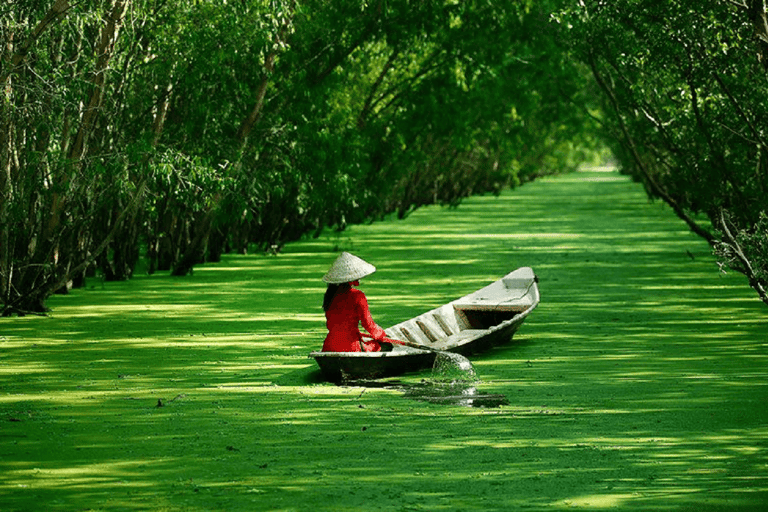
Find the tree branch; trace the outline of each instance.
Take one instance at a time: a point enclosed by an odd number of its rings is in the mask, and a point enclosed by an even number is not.
[[[289,28],[292,22],[296,6],[295,0],[291,5],[291,16],[284,20],[275,37],[275,43],[265,58],[264,68],[265,72],[256,92],[256,99],[253,107],[246,118],[242,122],[237,133],[237,138],[243,148],[246,145],[249,134],[260,118],[262,113],[268,84],[273,71],[278,52],[278,48],[286,41]]]
[[[734,1],[736,0],[725,0],[729,3],[741,9],[748,10],[749,8],[745,3]]]
[[[30,36],[27,39],[16,51],[11,58],[11,64],[4,75],[0,76],[0,83],[5,84],[10,76],[18,69],[25,60],[31,48],[45,31],[56,21],[62,18],[70,7],[68,0],[57,0],[44,17],[37,25]]]
[[[761,300],[768,305],[768,294],[765,289],[763,281],[757,277],[748,258],[743,251],[738,241],[729,228],[724,209],[720,209],[719,214],[719,222],[722,232],[726,239],[723,243],[729,248],[731,253],[739,263],[741,268],[730,265],[741,273],[747,276],[751,287],[757,292]]]
[[[374,18],[371,22],[367,24],[365,28],[355,41],[347,48],[337,53],[322,71],[312,78],[311,83],[314,86],[318,85],[326,78],[356,49],[363,44],[366,40],[373,32],[378,22],[378,20]]]
[[[373,107],[373,100],[377,90],[392,67],[400,52],[398,48],[395,48],[388,59],[373,85],[362,109],[358,117],[357,124],[360,129],[364,127],[368,116]]]
[[[588,55],[588,61],[598,85],[606,94],[618,120],[620,129],[635,162],[653,192],[664,200],[689,227],[695,233],[705,239],[708,243],[713,244],[714,240],[713,235],[695,222],[683,209],[655,180],[646,166],[633,139],[628,130],[621,114],[621,109],[617,99],[611,88],[606,84],[599,70],[595,61],[594,54],[590,51]]]
[[[96,115],[101,104],[106,80],[106,71],[109,65],[120,28],[120,24],[126,9],[128,0],[115,0],[111,11],[104,21],[104,26],[101,31],[99,45],[97,50],[98,60],[92,83],[93,89],[87,106],[84,111],[80,127],[76,135],[74,143],[70,150],[69,157],[71,161],[76,162],[82,158],[86,151],[87,139],[91,132],[96,119]]]

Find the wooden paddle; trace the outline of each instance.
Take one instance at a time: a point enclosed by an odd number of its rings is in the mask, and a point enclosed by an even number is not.
[[[441,353],[445,352],[435,348],[423,345],[409,341],[406,341],[388,338],[386,337],[380,340],[375,340],[370,334],[366,333],[361,333],[363,337],[373,340],[381,342],[386,342],[395,344],[399,344],[405,346],[418,349],[432,352]]]
[[[424,345],[409,341],[397,340],[385,337],[384,339],[375,341],[381,341],[398,344],[418,349],[435,353],[437,355],[436,366],[440,360],[443,364],[449,360],[448,366],[454,367],[461,371],[469,374],[474,377],[475,373],[474,368],[469,359],[460,354],[437,349]],[[375,339],[367,333],[361,333],[364,338]]]

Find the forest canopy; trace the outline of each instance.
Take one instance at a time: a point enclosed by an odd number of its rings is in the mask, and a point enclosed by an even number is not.
[[[568,172],[609,147],[625,171],[644,181],[649,193],[664,200],[718,251],[724,263],[745,273],[764,300],[768,262],[765,143],[766,11],[763,1],[727,1],[703,5],[683,0],[658,2],[581,2],[576,6],[561,1],[347,0],[330,2],[289,0],[84,0],[18,0],[0,7],[0,289],[4,314],[44,311],[46,298],[98,272],[107,280],[130,279],[142,254],[150,268],[185,275],[198,263],[217,260],[225,251],[278,251],[287,241],[396,213],[400,217],[425,204],[457,205],[466,195],[497,192],[547,173]]]

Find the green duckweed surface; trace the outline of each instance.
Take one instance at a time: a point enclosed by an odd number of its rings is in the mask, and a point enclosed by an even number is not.
[[[226,256],[221,263],[198,266],[191,277],[143,276],[119,284],[90,280],[87,288],[50,300],[51,316],[0,320],[0,510],[314,511],[593,510],[762,510],[768,503],[768,313],[740,274],[720,273],[706,243],[692,235],[667,207],[647,201],[641,186],[616,173],[588,171],[540,180],[497,197],[473,197],[456,209],[425,207],[404,220],[386,221],[289,245],[280,256]],[[362,282],[375,320],[386,327],[470,292],[521,266],[532,266],[540,278],[542,300],[511,343],[472,358],[483,393],[505,396],[509,404],[484,408],[432,404],[407,398],[399,389],[334,385],[323,382],[308,353],[321,345],[325,333],[321,277],[340,250],[349,250],[375,264],[379,271]],[[432,377],[427,371],[399,379],[417,384]]]

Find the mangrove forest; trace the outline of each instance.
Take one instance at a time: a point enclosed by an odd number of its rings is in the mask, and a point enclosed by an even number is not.
[[[92,279],[129,280],[143,258],[149,273],[165,270],[182,277],[200,263],[219,261],[224,253],[280,252],[287,242],[392,216],[403,218],[426,204],[457,205],[467,196],[499,192],[543,176],[573,171],[582,163],[611,162],[643,184],[650,197],[667,203],[692,231],[707,241],[722,267],[743,273],[759,297],[768,304],[768,16],[764,0],[563,1],[411,0],[16,0],[0,5],[0,289],[3,316],[45,312],[47,299]]]

